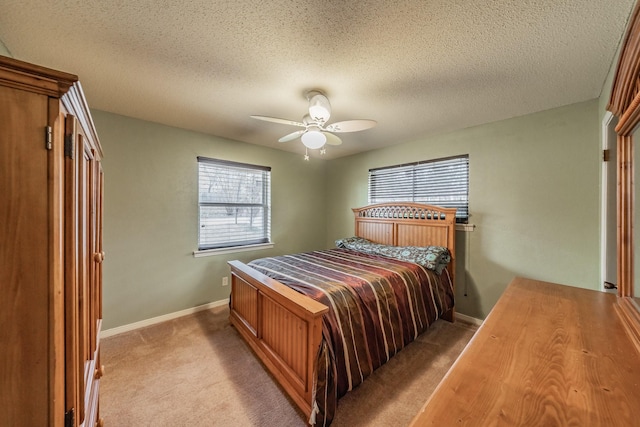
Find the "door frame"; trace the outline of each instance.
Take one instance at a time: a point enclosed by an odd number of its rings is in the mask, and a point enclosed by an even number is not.
[[[608,187],[612,184],[608,180],[609,168],[615,168],[616,165],[611,158],[607,162],[601,157],[601,239],[600,290],[611,292],[612,290],[606,289],[604,284],[607,279],[607,264],[607,239],[608,221],[616,221],[616,212],[608,212],[607,207],[611,189]],[[602,121],[602,125],[601,129],[602,133],[602,147],[601,155],[603,156],[605,150],[610,150],[610,154],[616,151],[613,145],[617,143],[617,138],[612,141],[609,137],[610,131],[613,131],[615,137],[615,129],[610,129],[615,117],[610,111],[606,111]],[[616,189],[617,181],[614,181],[613,193],[616,194]]]

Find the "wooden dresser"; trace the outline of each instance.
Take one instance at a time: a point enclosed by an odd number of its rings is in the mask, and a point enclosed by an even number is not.
[[[76,76],[0,56],[0,249],[0,424],[10,426],[49,426],[56,427],[101,425],[98,404],[99,379],[102,374],[99,349],[99,336],[102,313],[102,200],[103,176],[101,165],[102,152],[81,87]]]
[[[625,426],[640,425],[640,356],[626,334],[613,307],[616,301],[615,295],[516,277],[509,286],[481,327],[410,425],[415,426]]]

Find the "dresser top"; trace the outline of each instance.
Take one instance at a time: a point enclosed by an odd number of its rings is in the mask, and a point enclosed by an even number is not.
[[[614,308],[617,297],[611,294],[516,277],[509,286],[459,358],[413,421],[411,426],[490,425],[521,426],[567,426],[640,425],[640,356],[626,334]]]

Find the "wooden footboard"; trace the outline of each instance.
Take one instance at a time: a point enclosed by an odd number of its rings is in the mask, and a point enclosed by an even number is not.
[[[261,360],[308,418],[311,414],[313,386],[316,356],[322,339],[322,315],[329,310],[326,306],[306,296],[295,291],[238,261],[229,261],[232,277],[232,294],[230,312],[230,320]]]

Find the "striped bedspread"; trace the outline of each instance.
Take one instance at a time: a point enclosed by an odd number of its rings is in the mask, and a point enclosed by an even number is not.
[[[248,263],[251,267],[328,306],[330,311],[323,318],[323,343],[318,359],[318,375],[316,389],[317,416],[315,421],[320,425],[328,425],[333,417],[338,398],[361,383],[375,369],[383,364],[406,345],[412,341],[442,314],[453,307],[453,290],[448,271],[444,270],[441,275],[413,263],[342,249],[332,249],[305,253],[258,259]]]

